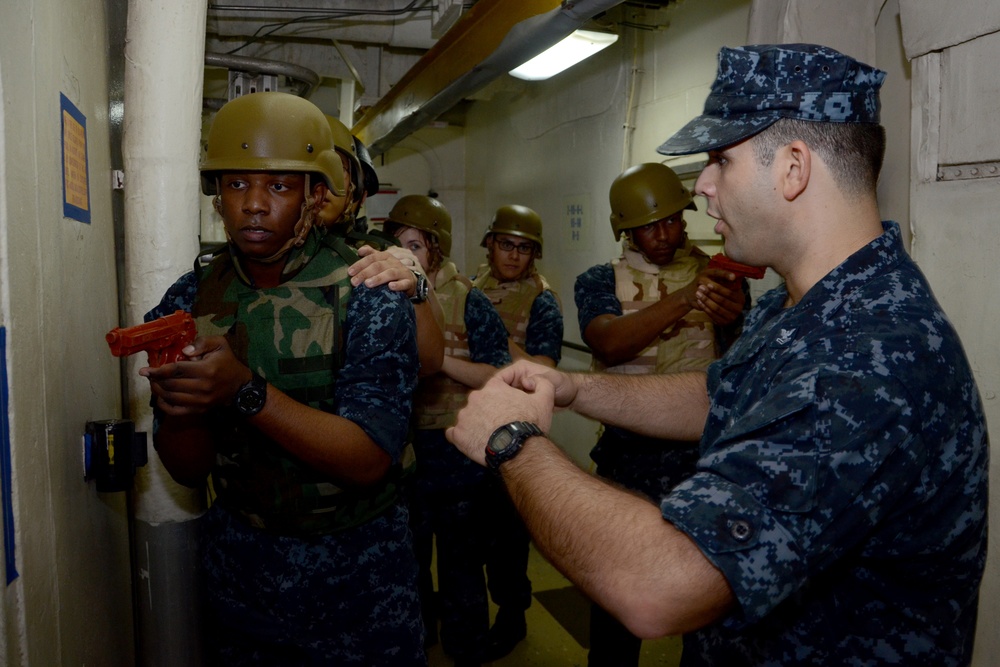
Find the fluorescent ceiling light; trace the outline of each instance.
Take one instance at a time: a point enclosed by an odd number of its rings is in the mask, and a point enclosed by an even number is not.
[[[576,30],[560,42],[510,72],[512,76],[526,80],[541,80],[549,78],[614,43],[618,38],[617,34],[584,30]]]

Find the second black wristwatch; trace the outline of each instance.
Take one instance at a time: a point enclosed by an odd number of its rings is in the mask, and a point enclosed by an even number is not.
[[[266,392],[267,382],[259,375],[255,372],[252,372],[252,376],[250,380],[243,385],[236,393],[234,401],[234,405],[241,414],[248,417],[255,415],[261,411],[266,401]]]
[[[426,301],[428,297],[429,287],[427,279],[422,273],[411,269],[416,281],[416,285],[413,296],[410,297],[410,301],[416,304],[422,303]]]
[[[490,437],[485,450],[485,457],[487,465],[494,470],[498,469],[501,464],[511,459],[519,453],[525,441],[531,437],[544,435],[543,431],[535,424],[523,421],[514,421],[496,429]]]

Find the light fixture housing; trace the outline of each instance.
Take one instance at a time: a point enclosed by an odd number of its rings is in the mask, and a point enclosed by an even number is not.
[[[618,41],[618,34],[578,29],[553,46],[508,73],[514,77],[531,81],[547,79]]]

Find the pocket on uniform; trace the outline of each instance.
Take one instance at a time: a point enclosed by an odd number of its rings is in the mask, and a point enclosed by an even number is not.
[[[776,511],[801,513],[810,511],[815,507],[818,484],[819,457],[815,429],[810,427],[806,413],[814,404],[814,383],[799,382],[800,391],[783,393],[785,398],[751,411],[725,431],[724,437],[707,448],[699,465],[700,470],[707,470],[736,482],[765,506]]]

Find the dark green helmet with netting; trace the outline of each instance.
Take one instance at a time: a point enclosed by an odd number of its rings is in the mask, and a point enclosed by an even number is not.
[[[329,188],[342,194],[345,190],[343,165],[335,150],[329,123],[321,110],[309,101],[291,94],[276,92],[262,92],[245,95],[230,101],[218,111],[209,132],[206,158],[200,166],[203,193],[210,195],[217,194],[216,175],[223,171],[267,171],[321,174]]]
[[[378,176],[375,169],[369,152],[365,144],[356,136],[354,136],[355,151],[362,167],[364,186],[365,191],[368,196],[373,196],[378,193],[380,185]]]
[[[691,192],[682,184],[680,179],[670,167],[659,163],[644,163],[631,167],[618,176],[611,185],[609,196],[611,209],[610,222],[617,241],[625,230],[637,228],[667,218],[684,209],[697,210]]]
[[[415,228],[434,236],[437,240],[444,256],[449,256],[451,248],[451,230],[452,226],[451,217],[446,208],[436,199],[423,195],[405,195],[398,200],[388,215],[386,222],[391,222]]]
[[[533,210],[525,206],[519,205],[507,205],[499,208],[495,213],[490,225],[481,242],[481,247],[487,247],[487,239],[491,234],[500,233],[518,236],[534,241],[538,244],[537,258],[542,258],[542,222],[539,215]]]

